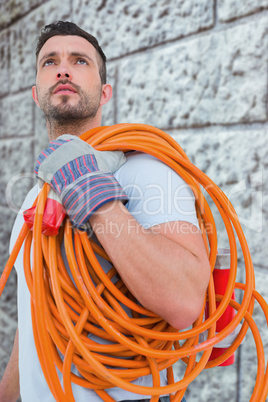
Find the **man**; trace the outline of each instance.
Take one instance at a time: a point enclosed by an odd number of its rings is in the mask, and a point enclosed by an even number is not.
[[[118,197],[113,200],[112,209],[110,202],[101,203],[97,213],[86,215],[87,219],[123,280],[132,293],[143,306],[159,315],[175,328],[182,329],[191,325],[200,314],[210,274],[210,268],[195,214],[193,194],[177,174],[159,161],[148,155],[137,153],[129,153],[123,165],[118,164],[118,168],[113,175],[114,180],[125,195],[125,206]],[[45,114],[49,140],[54,141],[60,136],[66,133],[77,137],[89,129],[100,126],[102,107],[112,98],[112,88],[106,81],[105,56],[96,39],[71,22],[60,22],[46,26],[39,39],[36,55],[36,84],[32,89],[33,99]],[[34,346],[30,315],[30,298],[23,272],[22,252],[15,265],[18,275],[18,328],[11,357],[0,386],[0,401],[15,401],[20,393],[23,401],[54,401],[53,397],[49,390],[42,373]],[[136,400],[148,400],[148,396],[136,395],[117,388],[106,391],[117,401]],[[100,398],[92,391],[74,385],[75,401],[100,401]],[[11,249],[23,223],[23,218],[19,215],[15,223],[11,239]],[[23,205],[22,210],[30,207],[36,195],[34,188],[28,195]],[[152,379],[148,376],[135,382],[143,381],[143,385],[150,386]],[[161,384],[166,385],[166,373],[161,371]],[[181,187],[179,206],[174,196]],[[157,191],[161,188],[162,198],[157,205]],[[115,225],[121,230],[116,235],[112,232]],[[95,230],[103,226],[106,230]],[[162,401],[170,400],[167,395]]]

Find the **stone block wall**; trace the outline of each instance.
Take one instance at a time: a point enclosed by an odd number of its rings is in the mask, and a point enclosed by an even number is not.
[[[268,213],[267,195],[268,135],[268,0],[138,0],[134,2],[129,0],[18,0],[8,1],[0,0],[0,142],[1,171],[0,190],[0,234],[1,272],[8,257],[9,236],[16,213],[26,193],[33,183],[32,172],[35,159],[48,142],[44,117],[31,98],[31,87],[35,81],[34,48],[41,26],[59,20],[71,20],[97,37],[108,58],[108,78],[114,89],[113,99],[103,109],[103,125],[127,122],[144,123],[159,127],[173,136],[185,150],[191,160],[214,180],[229,197],[237,212],[247,239],[254,263],[257,289],[268,299],[267,235]],[[220,367],[202,372],[187,390],[187,401],[228,401],[245,402],[249,400],[255,381],[257,363],[253,339],[249,333],[246,341],[236,354],[236,364],[227,368]],[[13,271],[0,301],[0,378],[2,375],[10,353],[16,327],[16,277]],[[255,308],[254,317],[268,345],[264,319],[259,308]],[[216,216],[219,232],[219,247],[228,246],[220,219]],[[238,281],[243,280],[243,257],[239,251],[239,264]],[[177,371],[182,372],[184,367],[178,363]]]

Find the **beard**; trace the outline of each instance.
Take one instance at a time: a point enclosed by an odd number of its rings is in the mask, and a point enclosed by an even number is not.
[[[49,91],[42,96],[38,96],[39,105],[41,109],[45,115],[48,122],[53,120],[61,124],[66,124],[76,121],[74,120],[93,119],[96,115],[99,107],[101,96],[101,84],[94,86],[90,94],[82,90],[81,87],[72,83],[67,80],[63,81],[59,82],[48,90]],[[80,98],[78,102],[74,105],[70,104],[68,95],[61,95],[59,103],[55,105],[51,102],[51,98],[56,88],[60,84],[64,85],[69,84],[75,89]],[[39,91],[37,87],[37,96],[40,91]]]

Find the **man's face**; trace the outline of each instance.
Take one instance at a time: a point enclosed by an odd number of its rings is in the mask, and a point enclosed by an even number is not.
[[[71,120],[95,117],[100,105],[100,101],[102,96],[102,87],[99,72],[96,49],[83,37],[71,36],[55,36],[47,40],[39,54],[37,62],[37,66],[36,87],[33,87],[33,97],[36,102],[44,112],[48,120],[53,119],[66,122]]]

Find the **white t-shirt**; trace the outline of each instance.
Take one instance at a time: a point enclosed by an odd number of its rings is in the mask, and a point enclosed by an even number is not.
[[[193,193],[183,180],[171,169],[160,161],[150,155],[133,152],[127,155],[127,162],[116,172],[115,176],[128,195],[129,199],[126,207],[137,221],[146,228],[166,222],[180,220],[189,222],[198,227],[198,223],[195,211],[195,202]],[[41,369],[35,347],[32,329],[29,291],[25,280],[23,268],[23,246],[15,263],[18,279],[18,318],[19,340],[19,364],[21,397],[23,402],[35,402],[41,400],[45,402],[52,402],[54,399],[48,387]],[[22,212],[31,207],[38,193],[38,188],[36,185],[28,194],[16,219],[11,236],[10,249],[11,251],[24,222]],[[73,384],[74,399],[78,402],[102,402],[94,391]],[[127,399],[131,400],[144,399],[149,397],[138,394],[133,394],[116,387],[106,390],[115,400],[119,401]],[[133,383],[144,386],[152,386],[151,376],[146,376],[138,379]],[[167,385],[165,370],[160,373],[161,386]],[[108,270],[110,264],[98,257],[103,269]],[[98,340],[101,344],[104,340]],[[58,377],[62,377],[60,372]]]

